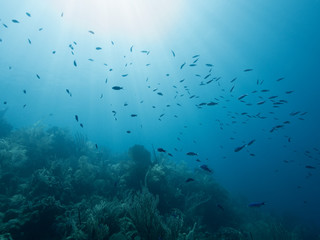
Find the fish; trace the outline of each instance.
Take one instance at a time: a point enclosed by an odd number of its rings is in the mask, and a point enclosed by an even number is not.
[[[26,90],[24,88],[23,93],[26,94]]]
[[[232,86],[231,90],[230,88],[230,94],[232,92],[235,86]]]
[[[191,58],[196,58],[200,56],[201,55],[195,55]]]
[[[115,90],[119,90],[123,89],[123,87],[117,86],[113,86],[112,89]]]
[[[76,68],[77,66],[77,64],[75,59],[73,63]]]
[[[184,62],[180,67],[181,70],[186,64],[186,62]]]
[[[137,117],[139,115],[135,114],[131,114],[131,117]]]
[[[26,12],[26,15],[29,17],[31,17],[31,14],[28,12]]]
[[[69,89],[66,89],[67,94],[71,97],[72,97],[72,94]]]
[[[266,202],[252,202],[248,204],[248,207],[253,208],[258,208],[266,204],[264,203]]]
[[[171,51],[174,58],[176,56],[174,51],[172,49]]]
[[[167,154],[171,157],[172,157],[174,156],[170,153]]]
[[[111,41],[111,44],[114,45],[114,43],[115,42]]]
[[[191,156],[198,156],[198,154],[194,152],[189,152],[187,153],[186,154],[186,155]]]
[[[18,20],[14,19],[12,19],[12,22],[15,23],[20,23]]]
[[[310,165],[306,165],[305,168],[310,169],[316,169],[316,167]]]
[[[260,101],[262,102],[258,102],[257,105],[261,105],[265,103],[265,101]]]
[[[132,52],[133,48],[133,44],[130,48],[130,52]]]
[[[192,63],[193,64],[189,64],[190,67],[198,66],[196,64]]]
[[[31,40],[29,39],[28,38],[28,43],[31,44]]]
[[[211,64],[207,63],[206,66],[209,67],[213,67],[213,64]]]
[[[195,63],[200,59],[198,58],[194,60],[193,63]]]
[[[120,76],[125,77],[129,75],[127,74],[124,74]]]
[[[290,94],[294,92],[295,91],[290,90],[292,91],[287,91],[284,93],[289,94]]]
[[[161,96],[163,96],[163,93],[159,92],[157,94]]]
[[[102,48],[100,47],[96,47],[96,50],[102,50]]]
[[[229,82],[232,83],[238,78],[234,78]]]
[[[75,115],[75,119],[78,123],[79,120],[78,115]]]
[[[167,153],[165,152],[167,151],[162,148],[157,148],[157,151],[160,152]]]
[[[210,74],[209,74],[205,76],[204,79],[206,79],[212,75]]]
[[[214,172],[206,165],[204,164],[200,166],[201,170],[202,168],[203,170],[209,172],[210,173]]]
[[[217,204],[217,207],[223,211],[224,211],[224,207],[220,204]]]
[[[36,76],[39,80],[40,78],[40,77],[37,73]]]
[[[132,132],[129,130],[127,130],[126,133],[130,134]]]
[[[239,97],[238,96],[238,100],[240,100],[249,95],[245,94],[244,94],[242,95]]]
[[[96,143],[95,145],[96,149],[98,149],[98,145]]]
[[[80,127],[83,128],[84,127],[82,123],[80,123]]]
[[[196,181],[192,178],[187,178],[185,182],[187,183],[189,182]]]
[[[242,150],[243,148],[247,146],[247,144],[244,144],[244,145],[237,147],[234,149],[234,152],[238,152]]]
[[[3,25],[6,29],[7,28],[9,27],[7,25],[3,23]]]
[[[253,69],[245,69],[242,71],[246,72],[253,71]]]
[[[284,77],[281,77],[276,80],[278,82],[284,79]]]
[[[90,30],[88,32],[92,34],[95,34],[94,31]]]
[[[279,125],[275,126],[269,131],[272,132],[277,129],[280,128],[284,127],[284,125]]]
[[[205,105],[209,106],[213,106],[219,104],[215,102],[210,101],[212,102],[210,102]]]

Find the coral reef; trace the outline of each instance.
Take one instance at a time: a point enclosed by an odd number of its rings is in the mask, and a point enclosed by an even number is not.
[[[169,160],[166,156],[160,155],[153,161],[149,152],[142,145],[134,145],[126,154],[115,156],[104,150],[98,149],[82,135],[73,136],[65,130],[57,128],[46,128],[38,124],[30,128],[11,131],[0,137],[0,239],[58,239],[79,240],[83,239],[98,240],[149,240],[238,239],[300,239],[297,234],[284,227],[277,219],[262,215],[251,215],[249,210],[234,203],[227,192],[214,180],[213,176],[200,171],[193,171],[181,162]],[[188,177],[195,179],[191,182],[185,182]]]

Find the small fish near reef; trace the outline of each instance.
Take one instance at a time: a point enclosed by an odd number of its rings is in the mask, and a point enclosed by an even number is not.
[[[205,171],[210,172],[208,173],[213,173],[213,172],[208,166],[204,164],[205,165],[202,165],[199,167]]]
[[[157,151],[160,152],[166,153],[166,149],[165,151],[163,148],[158,148]]]
[[[248,204],[248,207],[253,208],[258,208],[266,204],[264,203],[266,202],[252,202]]]
[[[191,156],[197,156],[198,154],[194,152],[189,152],[187,153],[186,154],[186,155]]]
[[[186,183],[194,181],[196,181],[192,178],[187,178],[189,179],[186,179],[185,183],[186,181]]]

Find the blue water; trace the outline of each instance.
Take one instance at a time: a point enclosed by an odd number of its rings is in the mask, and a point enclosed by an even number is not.
[[[24,1],[13,0],[0,3],[0,109],[8,109],[5,118],[16,128],[29,127],[37,123],[47,126],[57,126],[87,135],[91,141],[114,152],[125,152],[133,144],[143,144],[148,149],[162,147],[172,154],[175,162],[187,161],[192,168],[198,166],[197,158],[214,170],[214,176],[232,195],[243,197],[247,202],[258,201],[267,202],[262,210],[285,216],[293,216],[308,224],[320,224],[319,218],[320,182],[319,80],[320,66],[320,1],[264,1],[258,0],[236,1],[207,0],[188,2],[178,1],[171,6],[167,1],[154,2],[138,1],[129,7],[117,5],[116,13],[103,13],[104,9],[113,12],[100,1],[92,1],[90,10],[81,5],[86,2]],[[238,152],[233,150],[247,143],[254,139],[254,143]],[[219,103],[213,106],[203,105],[200,109],[198,104],[210,102]],[[189,151],[197,153],[196,157],[186,156]],[[113,90],[112,86],[121,86],[122,90]],[[279,125],[284,125],[271,132],[272,128]],[[237,98],[247,93],[241,101]],[[306,164],[316,168],[311,170]],[[75,119],[76,114],[79,118],[79,123]],[[195,61],[196,66],[189,66]]]

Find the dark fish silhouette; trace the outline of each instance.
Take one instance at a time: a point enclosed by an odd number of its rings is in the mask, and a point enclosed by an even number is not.
[[[27,12],[26,11],[26,15],[29,17],[31,17],[31,14]]]
[[[310,165],[306,165],[305,168],[310,169],[316,169],[316,167]]]
[[[78,115],[75,115],[75,118],[78,123],[79,120]]]
[[[167,153],[165,152],[167,151],[162,148],[157,148],[157,151],[160,152]]]
[[[139,115],[135,114],[131,114],[131,117],[137,117]]]
[[[253,69],[244,69],[244,73],[245,72],[253,71]]]
[[[66,89],[67,94],[71,97],[72,97],[72,94],[69,89]]]
[[[111,88],[114,90],[120,90],[124,88],[119,86],[115,86]]]
[[[248,206],[249,207],[254,208],[258,208],[266,204],[264,203],[266,202],[251,202],[253,203],[249,203]]]
[[[12,22],[15,23],[19,23],[19,21],[15,19],[13,19]]]
[[[102,48],[100,47],[96,47],[96,50],[102,50]]]
[[[244,94],[239,97],[238,96],[238,100],[240,100],[247,96],[247,94]]]
[[[213,106],[219,104],[215,102],[210,102],[205,105],[209,106]]]
[[[40,78],[40,77],[37,73],[36,76],[39,80]]]
[[[196,181],[192,178],[187,178],[189,179],[186,179],[185,183],[186,181],[186,183],[194,181]]]
[[[212,173],[212,171],[208,166],[204,164],[205,165],[202,165],[199,167],[205,171],[210,172],[208,173]]]
[[[180,67],[181,70],[186,64],[186,62],[184,62]]]
[[[91,30],[87,31],[92,34],[93,34],[95,33]]]
[[[189,152],[187,153],[186,154],[186,155],[191,156],[197,156],[198,154],[194,152]]]
[[[174,58],[175,57],[175,53],[172,49],[171,51]]]
[[[23,90],[23,93],[26,94],[26,90]]]
[[[75,59],[73,63],[76,68],[77,66],[77,64]]]
[[[240,151],[245,147],[246,147],[247,144],[245,144],[241,146],[234,149],[234,152],[238,152]]]
[[[130,52],[132,52],[133,48],[133,44],[130,48]]]
[[[84,127],[82,123],[80,123],[80,127],[83,128]]]
[[[223,211],[224,211],[224,207],[222,205],[218,204],[217,203],[217,207]]]
[[[128,76],[128,74],[123,74],[122,77],[124,77]]]

